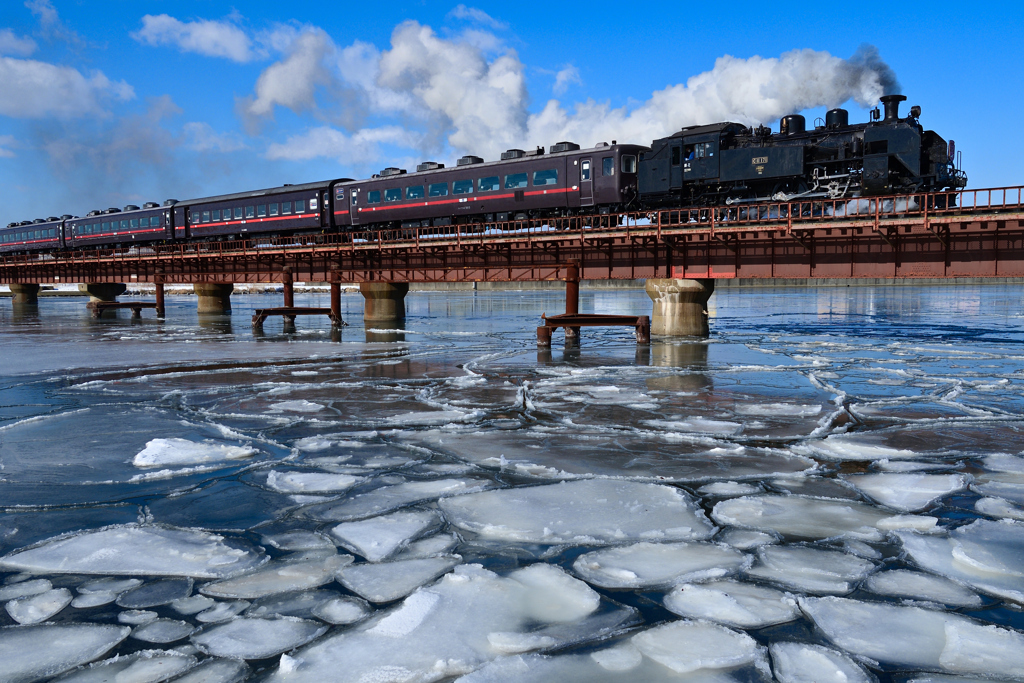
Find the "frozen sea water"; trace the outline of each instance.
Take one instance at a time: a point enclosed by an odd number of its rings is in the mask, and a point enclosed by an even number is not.
[[[877,681],[884,683],[1021,680],[1024,525],[1024,325],[1015,288],[991,286],[719,290],[710,302],[713,335],[707,341],[661,340],[640,348],[618,328],[586,328],[582,345],[537,350],[533,331],[541,313],[561,310],[560,293],[410,293],[403,331],[366,330],[359,295],[342,296],[347,326],[336,341],[325,321],[301,320],[296,334],[270,323],[255,337],[247,317],[272,297],[234,296],[235,317],[199,320],[191,298],[168,297],[168,320],[90,319],[78,299],[43,299],[36,313],[0,306],[0,614],[0,681],[119,674],[121,680],[196,683],[323,680],[610,681]],[[582,311],[648,315],[651,303],[641,291],[583,292]],[[12,614],[37,617],[74,599],[40,623],[20,625]],[[326,306],[326,295],[299,295],[299,305]]]

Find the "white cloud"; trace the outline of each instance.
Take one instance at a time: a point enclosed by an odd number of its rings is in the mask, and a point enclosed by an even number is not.
[[[159,15],[146,15],[142,17],[143,28],[131,35],[135,40],[152,46],[171,45],[178,47],[182,52],[190,52],[208,56],[225,58],[236,62],[243,63],[253,60],[257,56],[253,49],[252,41],[241,28],[229,21],[200,20],[184,22],[165,14]]]
[[[557,94],[562,94],[568,89],[571,84],[582,84],[579,71],[574,65],[569,65],[557,72],[552,90]]]
[[[182,128],[185,140],[185,147],[199,152],[229,152],[241,150],[247,147],[239,135],[232,133],[218,133],[206,122],[187,122]]]
[[[502,29],[507,28],[507,24],[492,17],[482,10],[472,7],[468,7],[463,4],[459,4],[449,12],[449,17],[473,22],[489,26],[496,29]]]
[[[83,47],[86,43],[78,34],[66,26],[60,18],[57,11],[49,0],[27,0],[24,4],[39,20],[41,32],[48,38],[64,41],[75,47]]]
[[[250,119],[272,116],[275,106],[283,106],[297,113],[316,108],[316,88],[328,85],[334,80],[324,60],[334,52],[334,43],[321,29],[311,29],[300,34],[291,45],[290,53],[285,59],[270,65],[260,76],[255,87],[255,96],[242,101],[239,106],[243,114]]]
[[[0,115],[18,118],[39,118],[49,116],[72,118],[104,114],[103,102],[111,98],[124,101],[134,98],[134,90],[125,81],[113,82],[98,70],[87,77],[74,68],[39,61],[0,57],[0,80],[5,90],[0,99]]]
[[[6,135],[0,135],[0,158],[11,158],[16,156],[14,152],[9,148],[16,145],[16,141],[14,136]]]
[[[303,134],[290,137],[283,143],[273,143],[268,149],[266,157],[273,160],[281,159],[294,161],[318,158],[335,158],[341,163],[347,166],[356,166],[377,163],[382,159],[380,145],[385,144],[411,148],[418,147],[421,143],[418,134],[399,126],[389,126],[377,128],[364,128],[351,136],[327,126],[322,126],[310,130]]]
[[[0,30],[0,55],[10,55],[22,57],[26,57],[32,54],[36,50],[37,46],[34,40],[29,37],[18,37],[10,28]]]

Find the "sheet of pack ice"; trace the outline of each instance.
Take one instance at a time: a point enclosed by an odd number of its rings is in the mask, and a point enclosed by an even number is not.
[[[77,588],[80,593],[103,592],[111,592],[119,595],[143,584],[142,580],[134,578],[104,578],[87,581]]]
[[[961,474],[880,473],[849,475],[844,479],[872,499],[885,506],[904,512],[916,512],[924,509],[937,500],[967,487],[967,478]]]
[[[746,571],[749,576],[790,588],[814,594],[845,594],[855,589],[856,583],[864,578],[875,568],[875,563],[843,552],[798,546],[765,546],[758,549],[758,563]]]
[[[800,615],[795,596],[774,589],[748,583],[727,580],[700,584],[685,584],[677,586],[667,593],[663,601],[666,608],[675,614],[694,619],[704,619],[738,628],[758,628],[794,620]]]
[[[716,530],[688,494],[678,488],[620,480],[589,479],[563,482],[556,484],[496,490],[441,500],[440,506],[446,517],[452,524],[488,539],[549,544],[573,543],[608,544],[642,540],[663,541],[702,540],[711,536]]]
[[[1024,505],[1024,482],[1018,481],[1001,481],[991,476],[986,477],[982,475],[977,483],[973,484],[971,488],[978,493],[986,496],[1000,498],[1010,501],[1019,505]],[[1021,475],[1015,474],[1011,476],[1015,479],[1021,477]]]
[[[45,624],[26,626],[12,626],[0,628],[0,679],[6,683],[26,683],[57,675],[99,658],[128,637],[131,628],[122,626],[87,624]]]
[[[284,493],[298,494],[321,493],[336,493],[345,491],[363,480],[363,478],[345,474],[337,474],[310,472],[288,472],[272,470],[267,474],[266,485],[273,490]]]
[[[884,539],[886,531],[899,527],[928,528],[934,526],[936,519],[931,517],[895,516],[884,510],[855,501],[816,498],[798,495],[761,495],[741,497],[722,501],[713,506],[712,518],[721,524],[766,531],[773,531],[791,539],[823,539],[841,536],[866,541],[879,541]]]
[[[696,581],[722,577],[733,573],[750,563],[751,557],[728,546],[704,542],[658,544],[643,542],[635,544],[599,550],[582,555],[573,563],[573,571],[581,578],[591,584],[606,588],[662,588],[684,581]]]
[[[245,661],[226,659],[209,658],[182,676],[176,679],[174,683],[240,683],[248,678],[250,670]]]
[[[864,668],[843,653],[818,645],[799,642],[785,641],[772,643],[769,647],[771,655],[775,677],[779,683],[873,683],[873,679]]]
[[[313,608],[312,612],[314,616],[328,623],[336,625],[345,625],[355,623],[367,617],[371,610],[365,602],[356,598],[346,596],[331,599],[323,602]]]
[[[434,511],[402,511],[358,521],[341,523],[331,529],[330,533],[342,546],[372,562],[379,562],[391,555],[414,539],[439,526],[442,521]]]
[[[749,484],[731,481],[724,481],[722,482],[716,482],[702,486],[697,490],[700,494],[709,496],[720,497],[726,497],[755,494],[762,492],[759,487]]]
[[[118,593],[107,591],[98,591],[83,594],[75,597],[71,603],[72,607],[80,609],[90,608],[109,604],[115,601],[118,597]]]
[[[294,562],[276,560],[267,563],[251,573],[207,584],[200,589],[203,594],[211,597],[231,599],[253,599],[275,594],[314,588],[333,581],[336,571],[355,559],[350,555],[341,554],[322,559]]]
[[[331,549],[335,547],[331,541],[321,534],[302,530],[295,530],[276,534],[264,535],[261,540],[265,543],[281,550],[292,551]]]
[[[978,500],[975,504],[975,510],[982,514],[994,517],[1013,520],[1024,521],[1024,508],[1019,507],[1001,498],[997,498],[985,497]]]
[[[940,604],[960,607],[979,606],[983,603],[981,598],[972,591],[957,583],[941,577],[903,569],[895,569],[872,574],[863,586],[875,594],[926,601]]]
[[[165,605],[180,599],[187,598],[192,593],[193,581],[189,578],[170,578],[147,583],[123,593],[116,601],[119,606],[128,609],[140,609]]]
[[[145,610],[128,610],[119,613],[117,618],[119,623],[125,624],[138,625],[149,623],[157,619],[158,615],[155,611]]]
[[[494,485],[488,480],[470,479],[444,479],[438,480],[407,482],[390,486],[385,486],[365,493],[345,498],[341,501],[310,506],[304,509],[304,515],[322,521],[341,521],[354,520],[382,514],[416,503],[461,495],[490,488]]]
[[[269,683],[321,683],[343,669],[349,680],[413,680],[424,683],[471,672],[500,655],[552,648],[607,636],[632,618],[631,610],[602,610],[600,597],[583,582],[571,577],[555,566],[539,563],[500,576],[477,565],[461,565],[433,585],[419,589],[398,605],[290,655],[268,679]]]
[[[72,593],[66,588],[59,588],[32,596],[9,601],[6,605],[6,610],[11,617],[20,624],[33,624],[45,621],[60,612],[72,602]]]
[[[878,661],[912,668],[997,677],[1024,678],[1024,633],[981,623],[953,613],[879,602],[866,602],[834,597],[799,599],[801,609],[831,641],[848,652]]]
[[[196,663],[196,657],[171,651],[156,651],[150,650],[117,657],[98,662],[69,673],[57,679],[61,683],[159,683],[191,669]]]
[[[221,623],[229,620],[240,614],[248,608],[251,603],[245,600],[236,600],[238,601],[222,602],[218,603],[208,609],[196,614],[195,619],[201,623]]]
[[[395,555],[393,559],[412,559],[437,556],[446,554],[459,543],[459,539],[455,535],[443,534],[436,534],[409,543],[405,548]]]
[[[858,435],[849,435],[842,434],[829,436],[821,441],[813,442],[808,442],[792,449],[798,453],[832,460],[851,461],[899,460],[919,458],[921,454],[905,449],[898,449],[868,441]]]
[[[323,603],[339,596],[338,591],[319,589],[274,595],[254,601],[244,614],[248,617],[260,617],[265,618],[281,616],[290,616],[302,618],[310,618],[314,616],[314,610]]]
[[[303,645],[320,636],[328,629],[318,622],[289,617],[269,619],[243,617],[224,624],[204,628],[192,637],[192,642],[205,654],[236,659],[262,659],[282,653]],[[332,672],[326,680],[333,678],[337,672]]]
[[[921,568],[947,577],[988,594],[1024,604],[1024,566],[1020,559],[1024,554],[1024,523],[1006,520],[1000,521],[979,520],[955,529],[946,537],[903,532],[896,533],[911,561]]]
[[[716,537],[717,541],[730,545],[741,550],[748,550],[763,545],[778,543],[780,539],[774,535],[763,532],[736,528],[731,528],[725,530]]]
[[[543,655],[519,655],[499,658],[470,674],[456,679],[456,683],[584,683],[734,683],[748,678],[739,678],[720,670],[700,670],[687,674],[680,674],[646,657],[630,645],[629,654],[609,653],[610,649],[600,650],[591,654],[547,656]]]
[[[553,431],[532,430],[452,432],[436,430],[425,432],[405,432],[399,436],[405,441],[450,453],[464,461],[537,479],[557,479],[598,476],[653,481],[693,482],[713,480],[761,478],[810,471],[816,466],[814,460],[780,449],[735,447],[726,449],[716,448],[713,440],[691,434],[684,437],[699,442],[690,448],[691,452],[680,452],[680,441],[676,433],[653,432],[636,435],[617,431],[613,440],[604,432],[590,433],[575,427]],[[574,452],[573,458],[564,458],[566,451]]]
[[[363,563],[351,565],[340,570],[337,577],[339,582],[351,591],[372,602],[378,603],[389,602],[405,597],[417,588],[434,580],[454,567],[461,561],[460,557],[450,556],[377,563]]]
[[[162,644],[175,642],[189,636],[196,628],[187,622],[170,619],[156,619],[148,623],[136,627],[131,634],[132,638],[146,642]]]
[[[194,595],[173,601],[170,605],[172,609],[181,614],[190,615],[199,613],[212,607],[217,604],[215,600],[202,595]]]
[[[678,673],[687,673],[704,669],[727,669],[753,663],[759,659],[764,659],[763,649],[750,636],[719,625],[701,621],[684,621],[672,622],[643,631],[632,638],[631,643],[644,655]]]
[[[0,586],[0,601],[4,601],[21,598],[29,597],[47,592],[52,589],[52,585],[50,581],[46,579],[33,579],[8,585]]]
[[[158,438],[147,442],[146,447],[134,456],[132,462],[136,467],[145,468],[202,464],[250,458],[259,451],[251,446],[235,446],[206,442],[197,442],[179,438]]]
[[[220,535],[194,530],[148,525],[123,525],[56,538],[31,548],[15,551],[0,559],[0,569],[11,571],[26,571],[38,573],[51,573],[174,576],[187,576],[201,578],[223,578],[254,568],[264,559],[260,553],[240,543],[227,541]]]

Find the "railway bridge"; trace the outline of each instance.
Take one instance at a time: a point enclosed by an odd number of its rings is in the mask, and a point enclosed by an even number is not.
[[[11,285],[16,304],[32,304],[41,283],[86,283],[95,300],[113,301],[125,284],[155,283],[158,313],[162,315],[164,284],[193,283],[199,298],[200,312],[221,313],[230,310],[230,294],[235,283],[283,283],[287,307],[291,307],[292,281],[332,284],[332,313],[340,317],[340,286],[358,284],[366,300],[366,320],[383,321],[404,318],[404,297],[410,283],[562,280],[567,282],[567,313],[572,313],[579,279],[645,279],[653,304],[652,333],[707,335],[706,305],[718,278],[883,278],[1024,277],[1024,187],[1002,188],[853,199],[805,200],[550,219],[249,239],[234,241],[154,244],[118,248],[7,255],[0,258],[0,283]]]

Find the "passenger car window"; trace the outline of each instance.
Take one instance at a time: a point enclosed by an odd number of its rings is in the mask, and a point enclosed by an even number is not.
[[[292,212],[292,206],[291,202],[282,202],[282,215],[290,215]]]
[[[384,193],[384,197],[385,201],[396,201],[401,199],[401,188],[392,188],[390,189],[385,189]]]
[[[373,204],[381,202],[381,193],[378,189],[378,191],[371,191],[367,193],[367,204]]]
[[[245,219],[251,219],[255,217],[255,210],[253,206],[246,206],[245,209]]]
[[[480,178],[478,182],[478,190],[482,192],[487,191],[494,191],[500,189],[500,176],[493,176],[491,177]]]
[[[305,210],[305,200],[296,200],[294,203],[294,213],[299,214],[303,213]]]
[[[430,185],[429,186],[429,197],[448,196],[448,183],[435,183]]]
[[[221,211],[218,209],[211,211],[211,217],[212,221],[217,222],[221,220]]]
[[[406,199],[419,199],[425,196],[424,190],[424,186],[411,186],[406,188]]]
[[[511,174],[506,176],[504,188],[506,189],[513,189],[526,188],[528,185],[528,173],[519,173],[517,174]]]
[[[533,173],[533,186],[552,185],[557,185],[558,181],[558,173],[557,169],[551,169],[547,170],[537,171]]]
[[[581,181],[587,181],[591,180],[591,161],[588,159],[581,162]]]
[[[473,192],[473,180],[460,180],[453,183],[453,194],[468,194]]]
[[[139,227],[139,219],[135,218],[134,219],[130,219],[130,227],[133,229],[138,229]]]
[[[279,204],[275,203],[269,205],[269,216],[279,216]]]
[[[154,216],[150,218],[150,226],[153,227],[159,227],[161,222],[159,216]]]
[[[637,159],[635,155],[622,155],[621,160],[621,172],[629,174],[635,174],[637,171]]]
[[[257,208],[257,217],[266,217],[266,205],[258,205]]]
[[[120,225],[121,229],[126,230],[130,229],[129,228],[129,219],[125,219],[120,221]]]
[[[602,159],[602,172],[603,176],[612,176],[614,173],[614,157],[606,157]]]

